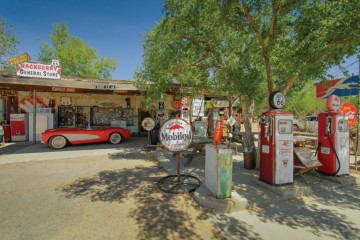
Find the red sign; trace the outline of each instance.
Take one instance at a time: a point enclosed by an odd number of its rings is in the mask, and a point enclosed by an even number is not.
[[[75,89],[74,88],[60,87],[52,87],[52,91],[55,92],[75,92]]]
[[[351,77],[345,77],[327,81],[322,82],[316,85],[316,98],[326,98],[333,94],[339,96],[339,97],[348,96],[357,96],[359,92],[358,93],[359,76],[353,76]]]
[[[356,109],[354,105],[349,102],[346,102],[341,105],[340,112],[341,113],[348,116],[348,127],[351,128],[354,124],[356,120]]]
[[[338,96],[334,95],[331,95],[327,98],[326,102],[326,106],[329,111],[335,111],[339,110],[340,106],[340,98]]]

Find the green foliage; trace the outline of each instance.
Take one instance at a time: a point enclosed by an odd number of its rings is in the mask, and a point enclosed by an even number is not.
[[[271,1],[255,0],[250,1],[226,0],[166,0],[164,7],[165,17],[146,35],[143,45],[144,61],[136,74],[137,81],[146,93],[150,102],[152,97],[158,97],[159,93],[171,85],[174,79],[180,83],[180,87],[190,85],[194,91],[205,87],[213,96],[222,95],[230,98],[234,96],[245,95],[258,102],[265,98],[274,90],[282,90],[286,95],[293,87],[295,91],[303,89],[307,83],[325,76],[326,70],[333,65],[340,64],[344,56],[358,53],[360,40],[359,25],[359,1],[324,1],[320,0],[308,1],[291,1],[275,0]],[[265,110],[264,103],[261,109]]]
[[[8,65],[6,57],[11,57],[11,55],[15,54],[17,50],[16,46],[19,42],[15,37],[13,33],[14,28],[10,25],[8,25],[1,17],[0,19],[0,70],[8,71],[10,70],[14,70],[14,68]]]
[[[296,118],[301,119],[308,115],[315,115],[321,112],[326,111],[326,99],[316,99],[316,88],[314,84],[309,83],[304,86],[304,88],[299,91],[290,91],[287,97],[285,106],[284,110],[292,112]]]
[[[67,26],[63,24],[54,24],[54,30],[50,35],[50,40],[53,45],[49,45],[44,42],[40,42],[40,54],[37,56],[38,60],[45,63],[55,59],[59,60],[62,68],[62,75],[67,76],[92,77],[93,78],[111,78],[111,72],[115,70],[117,62],[116,59],[103,57],[99,58],[95,49],[86,45],[82,39],[69,35]]]
[[[136,73],[135,77],[140,88],[146,94],[148,102],[158,99],[159,93],[172,86],[174,81],[179,82],[180,95],[196,95],[203,89],[207,90],[209,95],[230,99],[241,94],[254,95],[262,90],[255,83],[261,79],[259,75],[264,74],[259,69],[256,57],[251,53],[253,48],[257,48],[252,41],[230,28],[223,19],[223,10],[216,0],[210,0],[204,4],[200,1],[166,1],[164,8],[165,16],[145,37],[143,45],[144,61]]]

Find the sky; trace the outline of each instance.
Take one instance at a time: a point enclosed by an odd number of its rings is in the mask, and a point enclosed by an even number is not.
[[[18,55],[26,52],[30,55],[32,61],[36,62],[36,56],[40,51],[40,41],[45,42],[50,45],[49,35],[53,30],[53,24],[62,22],[66,24],[69,29],[69,35],[81,38],[87,45],[96,49],[98,57],[116,58],[118,62],[117,70],[111,73],[112,79],[119,80],[134,80],[133,74],[142,62],[142,41],[144,36],[147,31],[151,30],[152,26],[162,18],[162,11],[164,0],[63,0],[59,1],[49,0],[0,0],[0,16],[7,24],[11,25],[15,28],[13,32],[16,38],[20,43],[17,45]]]
[[[15,29],[13,33],[20,43],[17,47],[19,55],[26,52],[30,55],[32,61],[36,62],[36,56],[40,51],[40,40],[50,45],[49,35],[53,30],[53,23],[64,23],[68,26],[70,35],[78,37],[84,40],[85,44],[94,48],[97,50],[98,57],[116,58],[118,62],[117,70],[111,73],[112,79],[119,80],[133,80],[135,71],[142,64],[142,41],[146,32],[151,30],[152,26],[162,18],[162,11],[164,0],[63,0],[59,1],[49,0],[0,0],[0,17],[8,24],[12,25]],[[349,72],[350,76],[359,74],[359,65],[356,55],[347,59],[344,65]],[[327,71],[336,78],[341,78],[343,75],[339,68],[335,67]]]

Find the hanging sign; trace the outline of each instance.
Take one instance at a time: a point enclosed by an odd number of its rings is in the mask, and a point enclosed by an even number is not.
[[[178,118],[174,118],[166,121],[162,126],[160,130],[160,141],[165,148],[169,151],[176,152],[182,151],[188,148],[192,141],[193,135],[192,129],[190,124],[186,121],[182,119]]]
[[[316,98],[326,98],[333,94],[334,94],[340,97],[345,96],[351,96],[358,95],[358,90],[359,76],[357,75],[358,76],[346,77],[322,82],[316,85]]]
[[[339,110],[340,113],[348,116],[348,127],[350,128],[355,124],[356,118],[356,109],[354,105],[349,102],[346,102],[342,104]]]
[[[196,96],[192,101],[192,116],[195,117],[203,117],[204,115],[204,110],[205,106],[204,101],[204,96],[202,95],[200,96]]]

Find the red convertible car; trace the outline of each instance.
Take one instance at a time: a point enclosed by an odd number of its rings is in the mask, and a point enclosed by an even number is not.
[[[131,134],[129,130],[119,127],[100,127],[98,128],[65,128],[49,129],[42,133],[42,138],[41,142],[48,145],[54,149],[60,149],[65,147],[69,143],[74,144],[84,144],[89,143],[104,142],[108,141],[113,144],[119,144],[124,139],[130,138]]]

